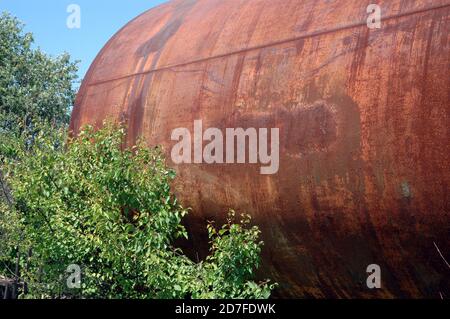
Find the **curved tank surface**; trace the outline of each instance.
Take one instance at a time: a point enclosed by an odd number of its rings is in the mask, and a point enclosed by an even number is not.
[[[347,0],[180,0],[166,3],[142,14],[124,27],[103,48],[87,73],[77,97],[71,121],[71,129],[75,135],[85,123],[98,127],[108,118],[127,122],[129,146],[142,134],[151,145],[162,145],[166,151],[169,165],[178,171],[173,189],[184,205],[193,209],[186,223],[193,234],[189,246],[202,251],[207,247],[206,220],[223,221],[228,209],[250,213],[261,229],[264,242],[263,265],[259,275],[278,282],[277,296],[309,298],[429,298],[450,297],[450,271],[444,259],[450,257],[449,174],[450,52],[450,0],[379,0],[382,22],[379,29],[367,9],[371,1]],[[241,164],[228,162],[208,164],[201,156],[202,134],[209,127],[226,134],[228,128],[255,129],[261,142],[265,127],[271,133],[265,140],[274,154],[279,141],[279,164],[270,174],[261,174],[264,149],[259,145],[257,163],[249,156]],[[171,135],[180,127],[192,133],[193,154],[200,148],[200,157],[177,165],[170,153],[179,142]],[[380,265],[381,289],[368,289],[368,265]],[[249,135],[248,146],[254,137]]]

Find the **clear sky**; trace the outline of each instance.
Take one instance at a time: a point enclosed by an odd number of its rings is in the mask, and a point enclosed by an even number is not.
[[[117,31],[129,21],[141,13],[166,1],[162,0],[0,0],[0,12],[7,11],[20,19],[26,26],[26,31],[34,34],[36,44],[44,51],[52,55],[57,55],[67,51],[75,60],[80,60],[79,69],[79,77],[83,78],[92,61],[103,46]],[[72,14],[67,12],[68,6],[75,3],[80,9],[80,28],[68,28],[67,19]]]

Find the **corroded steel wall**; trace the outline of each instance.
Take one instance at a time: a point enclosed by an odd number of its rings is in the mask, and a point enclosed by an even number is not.
[[[435,247],[439,247],[443,256],[449,256],[449,174],[450,0],[379,0],[383,18],[381,29],[369,29],[366,24],[368,0],[181,0],[167,3],[145,13],[128,24],[111,39],[97,57],[82,84],[72,116],[71,129],[76,133],[83,124],[100,125],[105,118],[127,119],[129,127],[128,143],[132,144],[138,135],[144,135],[150,143],[163,145],[170,156],[172,130],[183,126],[193,131],[194,120],[203,120],[204,127],[231,128],[280,128],[280,169],[276,175],[260,175],[259,165],[242,164],[228,165],[189,164],[174,166],[180,175],[174,189],[184,205],[193,207],[188,225],[195,234],[191,243],[197,249],[206,247],[205,220],[223,218],[228,208],[251,213],[262,229],[265,242],[263,276],[272,278],[281,284],[277,295],[284,297],[364,297],[450,297],[449,269]],[[368,264],[380,264],[382,271],[382,289],[369,290],[366,285]]]

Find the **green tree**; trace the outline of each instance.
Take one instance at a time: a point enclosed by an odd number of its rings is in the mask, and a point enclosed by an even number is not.
[[[6,13],[1,13],[0,18],[0,129],[3,133],[7,131],[15,131],[18,127],[17,122],[23,123],[27,126],[31,125],[33,120],[50,122],[59,125],[68,123],[70,110],[76,93],[73,84],[77,77],[77,64],[70,61],[70,57],[67,53],[54,58],[44,53],[38,48],[33,48],[34,41],[32,34],[24,32],[24,26],[17,19]]]
[[[20,136],[25,130],[29,135],[25,142],[29,143],[36,132],[34,128],[36,123],[50,123],[54,126],[64,126],[68,124],[70,110],[73,104],[76,91],[73,84],[77,77],[77,63],[71,62],[68,54],[64,54],[55,58],[47,55],[37,48],[33,48],[33,38],[32,34],[24,32],[24,25],[15,18],[6,13],[0,13],[0,155],[10,157],[15,155],[14,149]],[[0,201],[9,201],[8,188],[3,178],[3,173],[0,166]]]
[[[141,140],[134,148],[123,148],[123,142],[127,132],[121,127],[107,123],[103,129],[96,131],[87,127],[77,139],[63,143],[67,138],[63,130],[40,130],[35,137],[31,156],[27,146],[21,149],[13,160],[8,161],[6,178],[11,186],[14,201],[13,208],[1,215],[6,218],[0,219],[0,229],[8,238],[2,251],[10,251],[4,257],[10,264],[19,246],[22,256],[31,248],[33,253],[26,266],[22,259],[22,277],[27,283],[32,297],[54,298],[65,296],[95,298],[268,298],[273,287],[267,282],[255,283],[253,279],[255,269],[259,266],[261,245],[258,227],[250,227],[250,218],[244,215],[237,223],[235,213],[230,213],[228,221],[222,228],[216,229],[212,224],[208,226],[211,243],[211,255],[198,264],[188,258],[172,244],[175,239],[189,236],[180,222],[188,211],[181,207],[170,191],[170,183],[175,176],[174,172],[166,167],[160,148],[150,148]],[[82,270],[82,287],[77,290],[67,290],[65,269],[72,264],[78,264]]]
[[[14,242],[18,245],[23,236],[16,221],[19,221],[13,208],[13,197],[4,178],[4,161],[15,157],[18,149],[22,148],[26,145],[30,149],[34,137],[37,132],[37,124],[48,123],[56,127],[66,126],[68,122],[70,109],[73,103],[75,92],[74,84],[77,68],[76,63],[71,62],[68,53],[54,58],[47,55],[37,48],[33,48],[33,36],[29,33],[25,33],[23,24],[7,13],[0,13],[0,205],[3,213],[0,217],[7,221],[0,230],[0,253],[4,256],[10,253],[14,255],[20,246],[15,247],[14,251],[5,250],[1,245]],[[9,277],[14,275],[14,263],[4,263],[0,265]]]

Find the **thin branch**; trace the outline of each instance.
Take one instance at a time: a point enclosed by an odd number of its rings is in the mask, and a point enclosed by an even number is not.
[[[450,267],[450,265],[445,258],[441,252],[439,248],[435,242],[433,242],[434,245],[439,254],[447,266],[449,269]]]
[[[2,193],[3,193],[8,205],[11,210],[13,206],[13,202],[12,200],[10,191],[4,179],[4,176],[2,171],[0,168],[0,181]]]

